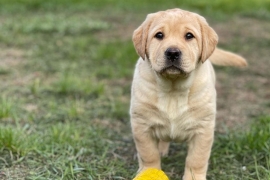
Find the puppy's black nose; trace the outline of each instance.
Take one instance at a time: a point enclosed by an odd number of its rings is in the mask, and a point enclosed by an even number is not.
[[[167,59],[173,62],[174,61],[179,60],[179,59],[181,55],[181,51],[177,48],[169,48],[165,51],[165,55]]]

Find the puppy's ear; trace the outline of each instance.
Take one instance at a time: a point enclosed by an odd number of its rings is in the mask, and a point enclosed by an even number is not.
[[[218,36],[215,31],[211,28],[203,17],[199,16],[198,15],[198,20],[200,24],[201,30],[202,40],[201,49],[201,53],[200,60],[203,62],[205,62],[211,55],[214,51],[218,42]]]
[[[145,60],[145,56],[148,56],[146,52],[146,48],[148,35],[149,29],[154,18],[154,14],[149,14],[144,22],[134,31],[132,39],[133,41],[134,46],[136,50],[136,51],[140,57],[144,60]]]

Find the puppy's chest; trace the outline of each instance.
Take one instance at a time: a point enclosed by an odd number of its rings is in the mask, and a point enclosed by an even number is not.
[[[157,99],[157,103],[156,105],[160,112],[165,114],[166,115],[168,119],[173,120],[177,118],[181,118],[181,117],[188,109],[188,99],[186,95],[184,94],[180,94],[180,93],[178,94],[163,94],[159,97]]]
[[[195,130],[198,125],[198,120],[197,122],[193,116],[193,115],[192,111],[190,111],[188,103],[188,96],[183,94],[173,95],[167,94],[169,95],[165,95],[158,98],[158,102],[156,105],[159,112],[157,112],[159,119],[159,120],[156,125],[154,125],[153,129],[155,136],[166,141],[171,140],[181,141],[187,139],[193,135],[193,133],[196,133],[196,130]]]

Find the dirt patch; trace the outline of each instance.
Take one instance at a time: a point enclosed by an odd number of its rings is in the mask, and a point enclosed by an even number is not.
[[[40,76],[40,73],[36,72],[30,72],[30,73],[26,71],[23,75],[21,70],[22,70],[27,63],[27,62],[26,58],[28,54],[24,51],[19,49],[11,48],[7,49],[1,49],[0,54],[0,76],[1,86],[0,88],[7,88],[12,85],[18,85],[18,86],[27,84],[28,83],[33,79]]]
[[[20,180],[24,180],[27,176],[29,173],[29,168],[23,165],[15,165],[9,168],[5,168],[0,171],[0,179],[3,180],[9,180],[13,179]]]
[[[0,52],[0,67],[5,68],[9,68],[13,66],[15,66],[21,63],[23,59],[24,53],[24,51],[17,49],[12,48],[10,49],[2,49]]]
[[[100,40],[105,41],[109,39],[110,40],[114,39],[121,40],[130,40],[131,42],[133,32],[144,20],[146,16],[146,14],[142,14],[138,15],[139,14],[135,14],[129,13],[131,14],[125,14],[121,15],[117,14],[116,16],[108,17],[103,18],[104,21],[109,23],[110,24],[110,28],[108,30],[102,31],[101,31],[97,33]],[[137,16],[136,17],[136,18],[133,17]]]

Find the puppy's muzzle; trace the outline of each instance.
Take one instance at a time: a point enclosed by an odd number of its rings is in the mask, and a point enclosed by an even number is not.
[[[181,58],[182,54],[181,50],[175,47],[169,47],[164,53],[164,57],[165,63],[163,68],[160,72],[160,73],[164,74],[171,74],[178,75],[180,74],[187,75],[187,74],[181,66],[182,62]]]
[[[181,57],[181,53],[182,54],[180,50],[177,48],[168,48],[165,52],[166,61],[167,60],[171,62],[170,63],[177,61],[179,61]]]

